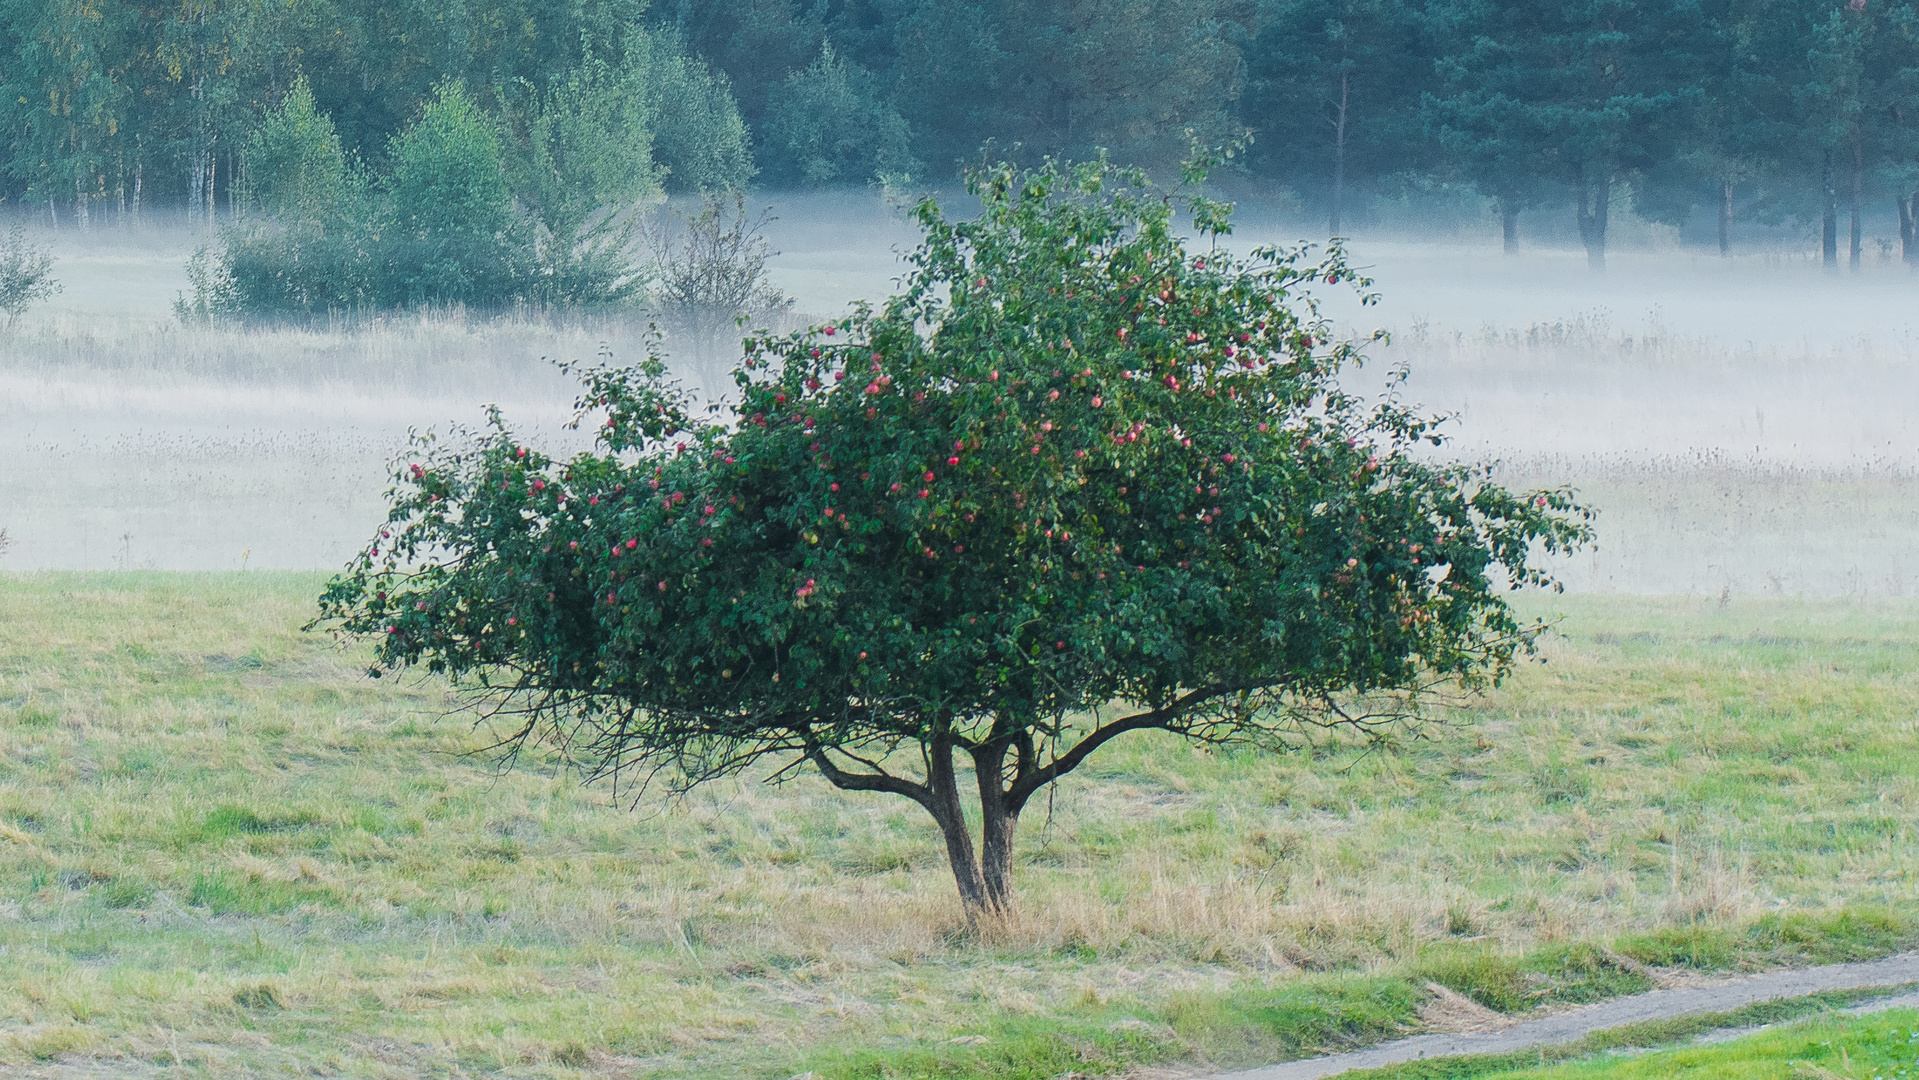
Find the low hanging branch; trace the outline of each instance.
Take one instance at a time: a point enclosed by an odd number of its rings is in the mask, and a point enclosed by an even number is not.
[[[1103,163],[985,168],[968,179],[982,215],[953,223],[929,200],[916,211],[924,236],[899,296],[803,333],[746,340],[736,405],[702,420],[657,359],[584,370],[583,421],[599,424],[600,448],[561,463],[517,442],[501,420],[460,448],[430,442],[399,475],[389,525],[323,596],[320,622],[346,635],[378,638],[378,672],[418,665],[464,682],[515,723],[499,750],[544,739],[600,779],[663,777],[676,791],[775,760],[777,779],[809,767],[841,789],[908,797],[939,826],[968,915],[1007,908],[1017,819],[1032,797],[1124,734],[1155,729],[1200,742],[1266,741],[1317,725],[1372,730],[1411,718],[1432,691],[1490,686],[1530,650],[1539,627],[1520,624],[1500,595],[1508,587],[1552,585],[1538,561],[1589,539],[1588,515],[1562,490],[1515,495],[1490,482],[1485,469],[1434,464],[1414,449],[1442,441],[1432,422],[1392,401],[1369,407],[1340,391],[1335,377],[1358,353],[1332,340],[1304,285],[1358,280],[1335,249],[1314,263],[1301,252],[1191,250],[1173,228],[1176,211],[1190,210],[1202,240],[1226,231],[1226,207]],[[983,824],[977,843],[968,829],[956,758],[969,757]]]

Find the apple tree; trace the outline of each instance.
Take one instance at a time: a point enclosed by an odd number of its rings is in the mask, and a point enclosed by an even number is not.
[[[1200,742],[1274,742],[1318,724],[1371,729],[1413,718],[1430,692],[1493,685],[1529,652],[1540,628],[1520,621],[1503,597],[1512,588],[1553,585],[1542,559],[1587,541],[1589,515],[1563,490],[1514,494],[1476,467],[1440,463],[1436,424],[1392,399],[1372,404],[1341,391],[1336,376],[1360,354],[1333,337],[1305,287],[1356,280],[1338,253],[1221,249],[1229,208],[1196,195],[1197,166],[1170,192],[1108,163],[1047,163],[1033,170],[994,165],[969,175],[980,214],[957,222],[930,199],[916,208],[924,236],[894,297],[803,333],[748,338],[735,374],[738,401],[700,411],[658,359],[583,369],[582,422],[599,425],[597,449],[560,461],[520,443],[501,419],[460,445],[429,443],[398,473],[389,524],[323,594],[321,625],[378,641],[375,671],[424,667],[483,694],[509,752],[537,740],[559,746],[594,779],[658,779],[677,790],[752,768],[778,779],[809,768],[841,789],[910,798],[937,823],[969,918],[1011,905],[1015,826],[1034,796],[1124,734],[1155,729]],[[964,812],[968,770],[982,825],[976,837]]]

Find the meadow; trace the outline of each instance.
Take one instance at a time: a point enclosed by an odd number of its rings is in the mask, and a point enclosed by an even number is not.
[[[1448,1021],[1429,980],[1504,1013],[1646,989],[1661,972],[1734,970],[1877,955],[1917,944],[1914,726],[1919,704],[1919,605],[1904,599],[1521,597],[1525,609],[1560,620],[1540,659],[1502,689],[1383,750],[1329,741],[1283,753],[1195,750],[1148,737],[1111,746],[1029,815],[1021,837],[1018,916],[969,936],[928,822],[910,805],[840,793],[807,776],[774,788],[747,777],[674,801],[585,787],[537,756],[502,770],[446,686],[365,678],[363,656],[298,628],[312,613],[318,574],[34,573],[0,581],[0,964],[0,1063],[13,1075],[359,1076],[1011,1077],[1202,1072],[1361,1043]]]
[[[1565,251],[1506,261],[1443,243],[1372,242],[1358,252],[1387,295],[1382,309],[1328,302],[1350,332],[1393,331],[1351,385],[1369,392],[1407,363],[1406,396],[1456,416],[1451,454],[1489,461],[1518,486],[1572,484],[1600,511],[1598,546],[1559,566],[1570,593],[1518,598],[1561,631],[1511,684],[1381,748],[1330,739],[1279,752],[1204,751],[1153,737],[1113,745],[1025,816],[1016,916],[968,934],[929,820],[904,801],[845,795],[806,775],[774,788],[749,775],[675,801],[586,786],[537,754],[502,769],[458,694],[431,680],[367,680],[364,655],[302,631],[324,579],[376,529],[390,465],[411,431],[479,424],[492,402],[533,442],[564,450],[576,387],[545,359],[638,355],[646,320],[434,311],[304,326],[181,326],[168,310],[192,236],[61,235],[62,296],[0,339],[0,755],[0,1073],[27,1076],[971,1077],[1188,1076],[1721,973],[1879,955],[1919,944],[1913,841],[1919,685],[1919,428],[1904,271],[1826,282],[1807,264],[1761,256],[1718,264],[1662,251],[1621,252],[1603,284]],[[807,313],[883,295],[906,231],[858,193],[784,206],[772,273]],[[687,382],[716,386],[713,365],[678,361]],[[1604,1056],[1563,1069],[1651,1068]],[[1840,1005],[1821,998],[1764,1020]]]

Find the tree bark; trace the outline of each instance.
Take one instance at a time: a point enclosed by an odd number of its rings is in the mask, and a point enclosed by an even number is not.
[[[1822,263],[1829,272],[1836,272],[1838,265],[1837,224],[1837,194],[1834,179],[1832,150],[1825,150],[1822,172],[1824,207],[1822,226]]]
[[[954,744],[949,734],[939,734],[932,739],[927,754],[927,773],[932,799],[928,807],[943,835],[951,868],[970,924],[986,904],[986,892],[975,850],[958,792],[953,758]]]
[[[1340,235],[1343,204],[1343,179],[1348,109],[1348,93],[1349,73],[1341,72],[1340,96],[1334,125],[1335,135],[1334,170],[1331,211],[1329,225],[1329,235],[1336,236]]]
[[[1519,240],[1517,222],[1518,208],[1509,201],[1503,199],[1499,202],[1502,228],[1503,250],[1505,255],[1517,255],[1519,251]]]
[[[1604,176],[1582,183],[1578,208],[1580,235],[1588,254],[1589,269],[1594,272],[1605,271],[1606,236],[1610,197],[1610,176]]]
[[[982,813],[981,873],[989,910],[1003,915],[1013,907],[1012,869],[1018,820],[1024,801],[1015,788],[1010,790],[1002,784],[1008,750],[1016,751],[1014,784],[1031,773],[1036,761],[1030,734],[1023,733],[1013,742],[993,740],[975,750],[974,761]]]
[[[1718,219],[1718,233],[1719,249],[1722,257],[1729,257],[1729,238],[1733,204],[1733,185],[1730,179],[1722,178]]]

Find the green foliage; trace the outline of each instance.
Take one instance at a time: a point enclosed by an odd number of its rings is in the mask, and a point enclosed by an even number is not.
[[[330,117],[319,111],[305,76],[297,78],[276,109],[270,110],[249,137],[247,153],[250,194],[261,208],[287,221],[334,223],[346,208],[350,193],[347,161]]]
[[[0,310],[7,314],[7,328],[11,329],[20,315],[30,306],[58,294],[63,287],[51,274],[53,256],[50,250],[27,241],[22,228],[17,224],[10,229],[5,240],[0,242]]]
[[[217,251],[209,245],[202,245],[189,258],[186,265],[190,293],[177,293],[173,305],[174,314],[183,324],[205,324],[227,318],[246,309],[247,301],[240,292],[225,251]]]
[[[1416,448],[1442,441],[1432,422],[1391,402],[1370,406],[1339,391],[1334,377],[1359,354],[1330,338],[1305,285],[1353,279],[1337,251],[1314,263],[1297,251],[1191,252],[1174,223],[1180,195],[1156,192],[1137,171],[1049,163],[1034,172],[999,165],[969,177],[981,217],[954,223],[929,199],[916,212],[925,234],[902,290],[881,308],[794,335],[754,337],[735,376],[740,397],[703,421],[658,360],[587,371],[584,405],[601,445],[562,464],[519,442],[500,419],[469,445],[434,445],[399,475],[388,527],[323,594],[321,621],[343,634],[377,638],[380,668],[425,667],[493,690],[530,718],[514,741],[552,734],[594,775],[662,771],[676,787],[734,773],[766,755],[795,755],[844,788],[893,792],[918,801],[942,825],[967,902],[1003,903],[1013,823],[1029,798],[1120,733],[1155,727],[1205,741],[1277,740],[1305,725],[1389,726],[1410,716],[1429,685],[1491,686],[1527,652],[1538,629],[1521,623],[1503,599],[1506,583],[1550,585],[1537,557],[1582,543],[1590,533],[1568,492],[1507,493],[1476,467],[1432,465]],[[967,752],[983,783],[984,862],[973,867],[949,762]],[[929,775],[912,782],[875,763],[900,743],[921,748]]]
[[[911,153],[908,128],[902,117],[883,99],[875,76],[841,57],[828,44],[814,64],[788,77],[767,118],[762,145],[768,180],[819,185],[908,177],[921,168]]]
[[[636,258],[645,202],[673,186],[737,185],[752,175],[746,133],[724,84],[666,35],[628,29],[617,50],[587,53],[575,67],[540,84],[524,79],[488,96],[500,115],[491,115],[456,82],[443,82],[410,125],[385,146],[383,176],[357,167],[302,77],[268,113],[247,144],[256,205],[267,215],[223,227],[219,246],[189,267],[194,293],[175,304],[182,320],[205,321],[229,317],[309,318],[333,312],[454,303],[491,309],[525,301],[558,308],[606,308],[628,303],[641,294],[647,276]]]
[[[382,255],[394,274],[387,286],[391,300],[406,304],[459,303],[486,306],[498,305],[520,294],[530,273],[531,252],[514,210],[494,126],[458,83],[444,83],[416,121],[397,137],[387,152],[393,167],[385,186],[392,205]]]
[[[619,71],[594,58],[532,101],[517,114],[518,137],[510,143],[509,163],[514,189],[538,224],[538,282],[532,293],[541,300],[563,307],[601,307],[630,298],[643,283],[630,251],[641,220],[635,204],[660,192],[660,182],[652,157],[652,122],[643,85],[636,85],[633,70]]]
[[[678,193],[730,190],[744,186],[756,174],[750,149],[751,137],[725,77],[713,72],[703,60],[686,52],[673,37],[661,34],[635,38],[629,63],[646,65],[645,87],[654,123],[653,144],[655,161],[662,167],[667,190]]]

